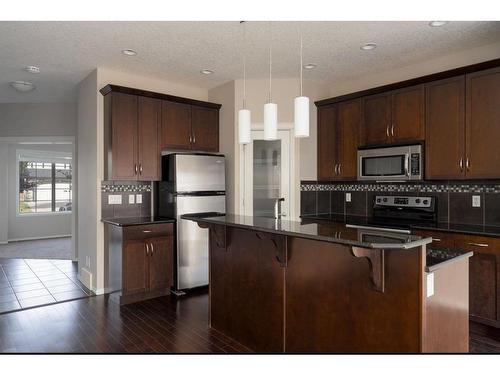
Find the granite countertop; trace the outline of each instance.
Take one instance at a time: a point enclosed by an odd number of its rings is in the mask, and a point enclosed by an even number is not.
[[[122,227],[129,226],[140,225],[155,224],[174,223],[177,221],[173,218],[159,217],[154,217],[148,216],[150,217],[138,217],[116,218],[106,218],[101,220],[103,223]]]
[[[500,226],[487,226],[471,224],[445,223],[439,222],[441,223],[409,223],[405,226],[411,230],[425,230],[438,231],[462,234],[480,235],[494,237],[500,237]],[[307,215],[301,216],[301,220],[322,220],[334,222],[355,224],[360,225],[370,225],[375,226],[375,224],[370,221],[370,218],[357,216],[348,216],[340,214],[320,214],[316,215]],[[395,225],[396,228],[401,221]]]
[[[403,233],[392,233],[367,229],[348,228],[345,223],[336,222],[314,223],[303,223],[299,221],[277,220],[270,218],[257,217],[234,215],[223,215],[214,213],[202,215],[198,214],[192,215],[187,214],[181,216],[181,218],[207,224],[216,224],[247,229],[252,229],[264,232],[279,234],[329,242],[358,247],[384,249],[411,249],[432,242],[432,239]]]
[[[467,258],[473,256],[473,252],[453,249],[444,248],[442,249],[427,249],[426,260],[426,265],[425,272],[433,272],[440,268],[449,264],[453,262]]]

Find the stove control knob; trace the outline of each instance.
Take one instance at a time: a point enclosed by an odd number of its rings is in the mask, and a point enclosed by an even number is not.
[[[418,204],[422,201],[421,200],[417,198],[415,201],[416,204]]]
[[[376,200],[377,203],[380,203],[381,201],[380,197],[379,199],[378,197]]]
[[[426,199],[424,199],[423,202],[424,205],[428,204],[428,200]]]
[[[383,198],[383,202],[387,202],[389,200],[387,198]]]

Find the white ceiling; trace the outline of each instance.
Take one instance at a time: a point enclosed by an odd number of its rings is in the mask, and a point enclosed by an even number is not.
[[[0,102],[42,102],[75,101],[76,85],[91,71],[97,67],[102,67],[179,82],[198,87],[211,88],[242,76],[241,52],[242,26],[237,22],[0,22]],[[305,62],[317,62],[318,68],[304,73],[306,78],[329,82],[397,68],[468,49],[500,41],[500,22],[451,22],[443,27],[433,29],[425,22],[276,22],[272,24],[273,56],[273,72],[275,77],[292,77],[298,75],[298,37],[300,28],[303,34]],[[251,78],[262,78],[268,76],[269,22],[247,22],[247,75]],[[8,84],[14,80],[28,80],[36,83],[37,89],[29,93],[17,93]],[[363,52],[358,47],[369,42],[375,42],[380,46],[372,52]],[[41,73],[35,76],[22,70],[25,65],[40,66]],[[121,54],[121,50],[127,48],[138,50],[138,56],[128,57]],[[204,68],[215,70],[214,75],[204,76],[198,72]]]

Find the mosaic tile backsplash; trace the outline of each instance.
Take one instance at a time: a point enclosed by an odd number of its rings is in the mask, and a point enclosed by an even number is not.
[[[462,182],[447,182],[431,183],[427,182],[415,183],[328,183],[313,181],[301,181],[301,215],[332,214],[338,214],[362,216],[371,216],[374,196],[382,194],[393,195],[411,195],[420,196],[424,195],[436,197],[438,208],[438,221],[461,224],[472,224],[500,226],[500,181],[479,183]],[[481,207],[472,207],[472,199],[473,195],[480,195]],[[351,193],[351,201],[346,203],[346,193]]]
[[[151,215],[151,183],[146,182],[128,181],[102,181],[101,186],[101,217],[104,218],[142,217]],[[109,195],[121,195],[122,204],[109,204]],[[142,202],[140,203],[136,203],[137,194],[141,194]],[[134,195],[134,203],[129,203],[129,195]]]

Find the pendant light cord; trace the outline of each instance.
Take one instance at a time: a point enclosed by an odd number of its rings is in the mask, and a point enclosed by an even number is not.
[[[303,90],[303,45],[302,32],[300,32],[300,96],[302,96]]]
[[[242,24],[243,22],[243,109],[246,109],[246,26],[245,21],[241,21]]]
[[[273,102],[272,101],[272,33],[271,22],[269,22],[269,37],[270,41],[269,48],[269,73],[270,77],[269,82],[269,103]]]

